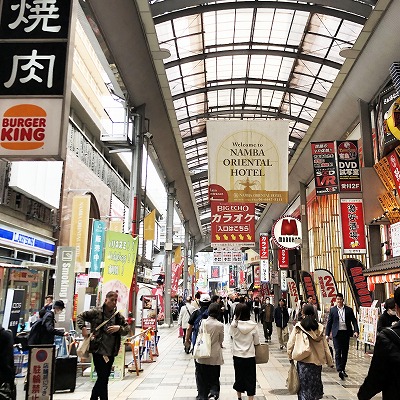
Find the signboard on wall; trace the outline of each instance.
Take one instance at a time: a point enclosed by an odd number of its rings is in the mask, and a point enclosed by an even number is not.
[[[228,202],[257,203],[264,203],[279,202],[288,203],[288,136],[289,122],[285,120],[267,120],[263,121],[257,120],[225,120],[223,121],[207,121],[210,197],[223,200],[227,197]]]
[[[277,220],[273,226],[272,231],[272,239],[277,246],[282,249],[294,249],[300,247],[302,238],[301,221],[291,216],[283,216]]]
[[[336,158],[335,141],[326,141],[324,142],[317,142],[311,143],[311,147],[315,181],[316,195],[326,195],[339,193],[339,185],[336,167]]]
[[[269,249],[269,237],[267,233],[261,233],[260,235],[259,244],[260,252],[259,254],[260,260],[267,260],[269,256],[268,247]]]
[[[34,0],[25,0],[20,2],[6,1],[1,2],[0,39],[0,51],[2,58],[0,73],[0,95],[2,99],[0,109],[0,123],[2,130],[0,145],[0,155],[11,158],[42,157],[64,157],[66,149],[65,120],[64,110],[69,110],[66,94],[71,81],[68,77],[71,70],[69,59],[71,33],[75,31],[71,28],[73,2],[69,0],[55,0],[39,4]]]
[[[9,288],[7,291],[7,296],[5,305],[4,309],[3,328],[10,329],[13,333],[14,338],[18,328],[19,320],[23,304],[24,299],[25,291],[24,289],[16,289]]]
[[[340,199],[342,229],[343,247],[343,254],[366,254],[366,240],[363,207],[362,199]]]
[[[339,192],[361,192],[361,185],[360,166],[359,159],[358,142],[355,140],[348,140],[346,141],[337,141],[336,144],[337,148],[338,164]]]
[[[255,247],[255,204],[231,203],[227,203],[211,202],[211,245],[214,247],[218,247],[235,246],[240,247],[244,246],[251,247]]]

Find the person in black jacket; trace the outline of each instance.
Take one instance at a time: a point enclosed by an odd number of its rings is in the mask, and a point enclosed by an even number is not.
[[[4,383],[8,384],[13,385],[15,376],[14,371],[14,366],[13,343],[13,336],[11,331],[5,329],[0,325],[0,379],[0,385]]]
[[[286,347],[289,335],[287,326],[289,318],[288,310],[286,306],[286,300],[282,298],[278,301],[278,306],[274,312],[274,318],[277,330],[277,333],[280,346],[280,350]]]
[[[368,400],[375,396],[377,393],[382,392],[382,400],[395,400],[399,399],[398,373],[400,369],[400,321],[390,327],[382,330],[377,336],[373,355],[367,377],[365,379],[358,392],[358,400]],[[396,313],[400,318],[400,288],[397,288],[394,295]]]
[[[390,298],[385,301],[385,302],[384,306],[385,310],[379,318],[377,325],[377,332],[379,332],[383,329],[391,326],[395,323],[399,321],[399,319],[397,316],[395,306],[395,302],[394,298]]]

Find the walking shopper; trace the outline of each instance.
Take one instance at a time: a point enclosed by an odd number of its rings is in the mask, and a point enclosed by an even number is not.
[[[331,331],[335,352],[335,356],[336,368],[339,374],[339,377],[343,380],[348,376],[345,370],[347,361],[349,347],[350,337],[358,337],[359,331],[358,325],[353,310],[344,304],[343,294],[339,293],[336,296],[336,306],[331,308],[330,311],[326,328],[326,336],[328,340]]]
[[[310,304],[306,304],[303,308],[303,317],[301,321],[296,324],[290,335],[287,347],[288,358],[293,363],[294,358],[297,362],[297,367],[300,383],[300,388],[298,395],[298,400],[315,400],[323,398],[323,386],[321,377],[322,367],[323,363],[333,368],[333,361],[324,332],[324,326],[317,322],[317,317],[315,313],[315,308]],[[304,345],[308,341],[309,347]]]
[[[29,335],[28,340],[28,345],[43,344],[54,344],[55,336],[67,336],[70,334],[61,329],[56,329],[55,326],[56,321],[55,317],[62,312],[65,307],[63,300],[56,300],[52,305],[52,309],[47,311],[43,310],[44,314],[42,314],[38,320],[32,325]]]
[[[253,303],[253,308],[255,320],[255,322],[260,322],[260,310],[261,306],[259,297],[255,297]]]
[[[250,310],[245,303],[238,303],[235,308],[235,315],[230,328],[230,334],[233,340],[232,344],[232,348],[235,376],[235,381],[233,387],[236,391],[238,399],[241,399],[241,393],[247,392],[248,399],[253,400],[256,390],[256,379],[255,346],[260,344],[257,324],[250,320]]]
[[[195,365],[195,375],[198,394],[195,400],[215,400],[219,398],[220,390],[220,374],[221,366],[224,362],[222,352],[222,346],[224,338],[224,327],[222,322],[218,321],[218,317],[220,316],[220,308],[219,304],[214,302],[208,307],[208,318],[202,322],[204,325],[205,330],[211,337],[211,353],[210,357],[197,359]]]
[[[181,308],[178,319],[178,324],[181,328],[182,326],[183,334],[183,341],[184,349],[187,354],[190,352],[190,346],[185,346],[186,337],[186,333],[188,326],[188,322],[190,317],[193,313],[196,310],[194,306],[191,305],[191,296],[187,297],[186,302]]]
[[[358,400],[368,400],[372,398],[381,391],[382,393],[382,400],[396,400],[400,398],[399,385],[397,380],[400,368],[400,321],[389,328],[383,329],[377,336],[373,355],[367,377],[365,379],[358,392]],[[400,288],[397,288],[394,294],[396,314],[400,317]]]
[[[395,300],[394,298],[390,298],[385,301],[385,302],[384,306],[385,310],[379,318],[378,320],[377,327],[377,332],[381,332],[384,328],[389,327],[393,325],[400,320],[397,316],[395,305]]]
[[[265,343],[271,341],[271,338],[273,330],[274,312],[274,308],[272,304],[270,304],[270,298],[266,297],[262,306],[261,305],[261,310],[260,319],[263,326],[264,335],[265,339]]]
[[[288,329],[287,325],[289,321],[289,315],[288,310],[286,306],[286,299],[281,298],[278,303],[278,307],[275,308],[274,315],[275,324],[276,324],[278,338],[280,346],[280,350],[287,346],[286,345],[288,340]]]
[[[85,311],[77,316],[77,325],[82,330],[82,334],[85,338],[89,335],[88,330],[85,325],[85,322],[89,322],[91,331],[94,335],[94,339],[90,343],[89,353],[91,351],[94,366],[97,373],[97,379],[93,387],[90,400],[108,400],[108,382],[115,356],[117,356],[119,351],[121,340],[121,336],[129,334],[129,326],[122,315],[117,311],[116,304],[117,306],[118,293],[111,291],[106,294],[106,298],[102,306]],[[95,328],[102,325],[97,331]]]

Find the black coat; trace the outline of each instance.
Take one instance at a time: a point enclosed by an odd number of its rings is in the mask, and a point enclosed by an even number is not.
[[[398,372],[400,369],[400,321],[391,327],[395,333],[391,332],[389,328],[384,329],[378,334],[368,374],[359,390],[358,395],[358,400],[368,400],[375,396],[377,393],[382,392],[382,400],[398,400],[400,397],[398,382]]]
[[[46,313],[43,317],[43,321],[42,323],[43,327],[41,331],[40,340],[40,344],[54,344],[55,335],[56,336],[64,336],[64,330],[58,329],[55,328],[55,316],[53,311],[46,311]]]
[[[287,326],[289,320],[289,316],[287,307],[284,307],[282,308],[278,306],[279,307],[275,308],[274,315],[274,319],[277,327],[284,328]]]
[[[14,383],[14,366],[13,343],[13,336],[11,331],[5,329],[0,325],[0,378],[0,384],[5,382],[10,383]]]
[[[387,311],[385,310],[381,316],[379,317],[377,325],[377,332],[379,332],[385,328],[387,327],[391,327],[393,322],[398,322],[399,320],[399,318],[397,316],[389,315]]]

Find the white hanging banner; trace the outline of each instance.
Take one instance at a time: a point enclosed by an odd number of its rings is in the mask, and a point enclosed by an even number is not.
[[[276,202],[287,203],[288,199],[288,136],[289,122],[285,120],[257,121],[207,121],[209,172],[209,189],[210,201],[221,201],[249,203],[271,203]]]

